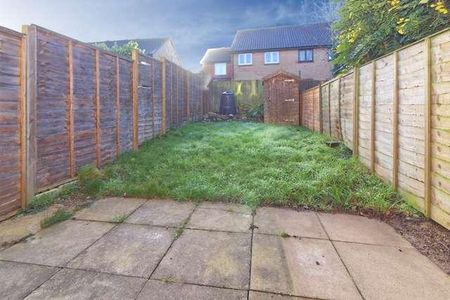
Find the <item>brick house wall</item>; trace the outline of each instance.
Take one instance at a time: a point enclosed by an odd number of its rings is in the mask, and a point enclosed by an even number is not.
[[[260,80],[264,77],[280,70],[283,70],[298,76],[301,71],[300,77],[304,79],[327,80],[332,77],[331,68],[332,70],[332,65],[328,58],[328,48],[317,48],[313,50],[314,62],[298,62],[298,49],[288,50],[279,50],[280,64],[264,64],[264,51],[251,52],[253,57],[252,65],[246,66],[242,66],[238,65],[238,53],[233,54],[234,80]]]
[[[215,75],[215,70],[214,63],[208,63],[203,65],[202,66],[202,70],[206,75],[209,79],[216,80],[232,80],[233,78],[233,64],[229,63],[227,63],[226,73],[228,74],[224,75]]]

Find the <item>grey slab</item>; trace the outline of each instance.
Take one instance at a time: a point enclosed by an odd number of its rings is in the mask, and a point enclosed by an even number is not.
[[[58,270],[57,268],[27,264],[11,262],[0,261],[0,299],[22,299],[47,280]]]
[[[290,296],[275,294],[262,292],[250,291],[249,294],[249,300],[292,300],[309,299],[307,298],[298,297],[294,296]]]
[[[282,238],[278,236],[254,234],[252,257],[251,289],[313,298],[342,299],[361,299],[360,295],[334,249],[330,241],[315,239]]]
[[[278,208],[265,207],[257,209],[254,222],[255,228],[255,232],[280,235],[280,234],[285,233],[292,235],[304,237],[325,238],[328,238],[322,227],[316,213],[312,212],[300,212],[290,209]]]
[[[141,225],[121,224],[99,240],[76,258],[69,263],[69,267],[132,276],[149,277],[152,272],[169,247],[174,237],[174,230],[146,225]]]
[[[150,299],[159,300],[159,299],[176,300],[180,299],[187,300],[205,300],[209,299],[222,300],[242,300],[247,299],[247,291],[243,291],[211,287],[187,284],[179,283],[172,283],[153,280],[149,280],[139,296],[138,299]]]
[[[396,232],[392,227],[385,223],[375,219],[370,219],[365,217],[352,215],[340,214],[322,214],[317,214],[323,225],[331,240],[340,241],[344,241],[373,244],[408,247],[412,247],[409,243]]]
[[[92,220],[99,221],[112,222],[118,219],[129,216],[129,215],[147,200],[142,199],[124,198],[105,198],[96,201],[92,203],[89,207],[83,209],[76,213],[75,218],[83,220]]]
[[[342,242],[334,242],[337,250],[362,293],[365,299],[450,299],[450,277],[415,249],[346,243]]]
[[[29,295],[26,299],[103,299],[107,300],[116,299],[135,299],[142,287],[145,283],[145,279],[85,271],[81,270],[63,269],[39,288]]]
[[[239,204],[233,203],[213,202],[205,202],[207,201],[203,202],[199,205],[199,208],[206,209],[219,209],[231,212],[249,214],[253,213],[252,212],[251,208],[247,206]]]
[[[63,266],[86,248],[93,243],[112,228],[115,224],[97,222],[79,221],[70,220],[55,225],[39,232],[26,240],[0,252],[0,259],[22,262],[24,262],[54,266]]]
[[[251,234],[220,232],[216,232],[193,230],[185,230],[181,237],[176,240],[169,251],[163,259],[151,278],[166,280],[170,280],[181,282],[242,289],[248,289],[250,261],[250,252]]]
[[[252,220],[252,215],[239,213],[218,209],[205,209],[197,208],[191,217],[187,225],[188,228],[211,230],[216,230],[238,232],[250,232],[250,228]]]
[[[171,200],[149,200],[131,215],[126,221],[127,223],[166,226],[177,227],[182,225],[192,212],[195,206],[193,202],[179,202]]]

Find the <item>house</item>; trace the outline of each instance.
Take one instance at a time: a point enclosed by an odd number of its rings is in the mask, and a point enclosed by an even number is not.
[[[126,44],[131,41],[136,41],[141,49],[145,50],[145,55],[158,59],[165,58],[170,61],[176,64],[181,66],[182,62],[180,57],[177,52],[171,39],[169,38],[152,38],[150,39],[139,39],[125,40],[105,41],[99,43],[105,43],[108,47],[112,47],[115,43],[116,45],[121,46]]]
[[[208,81],[213,80],[231,80],[233,77],[233,66],[231,58],[231,52],[230,48],[222,47],[224,48],[215,48],[207,49],[205,54],[200,63],[202,64],[202,69],[206,76]]]
[[[313,24],[238,30],[230,48],[208,49],[202,60],[203,71],[215,79],[229,78],[229,69],[232,73],[231,80],[259,80],[280,70],[299,76],[302,80],[317,81],[329,80],[332,76],[331,54],[331,31],[328,23]],[[227,63],[226,74],[224,76],[224,63]],[[227,65],[230,60],[230,66]]]

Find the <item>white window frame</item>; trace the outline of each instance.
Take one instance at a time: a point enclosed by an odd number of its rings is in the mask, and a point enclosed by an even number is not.
[[[264,63],[267,64],[279,64],[280,61],[279,56],[279,51],[272,51],[270,52],[265,52],[264,55]]]
[[[298,53],[298,59],[300,63],[313,62],[314,62],[314,50],[312,49],[300,49]],[[305,52],[305,60],[301,60],[301,52]],[[306,53],[309,53],[307,52],[311,52],[311,60],[308,60],[307,57]]]
[[[214,66],[214,75],[217,76],[226,76],[227,74],[227,63],[215,63]]]
[[[238,56],[238,65],[243,66],[248,65],[252,65],[252,53],[240,53]]]

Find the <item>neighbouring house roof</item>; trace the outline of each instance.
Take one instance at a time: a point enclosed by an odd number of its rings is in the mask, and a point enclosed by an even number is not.
[[[329,23],[319,23],[317,24],[312,24],[263,28],[256,29],[238,30],[234,38],[231,48],[232,51],[237,52],[256,50],[281,49],[286,48],[304,48],[322,46],[330,47],[332,43],[331,38],[331,31]]]
[[[103,41],[98,43],[105,43],[108,47],[112,47],[115,43],[119,46],[120,46],[124,45],[131,41],[136,41],[138,44],[140,49],[141,49],[145,50],[145,54],[150,55],[154,54],[154,53],[162,47],[166,42],[171,40],[168,38],[151,38],[147,39],[131,39],[125,40]]]
[[[213,48],[207,49],[207,50],[204,55],[200,62],[202,64],[215,63],[219,63],[230,62],[231,60],[231,52],[230,48],[226,47],[222,47],[224,48]]]

